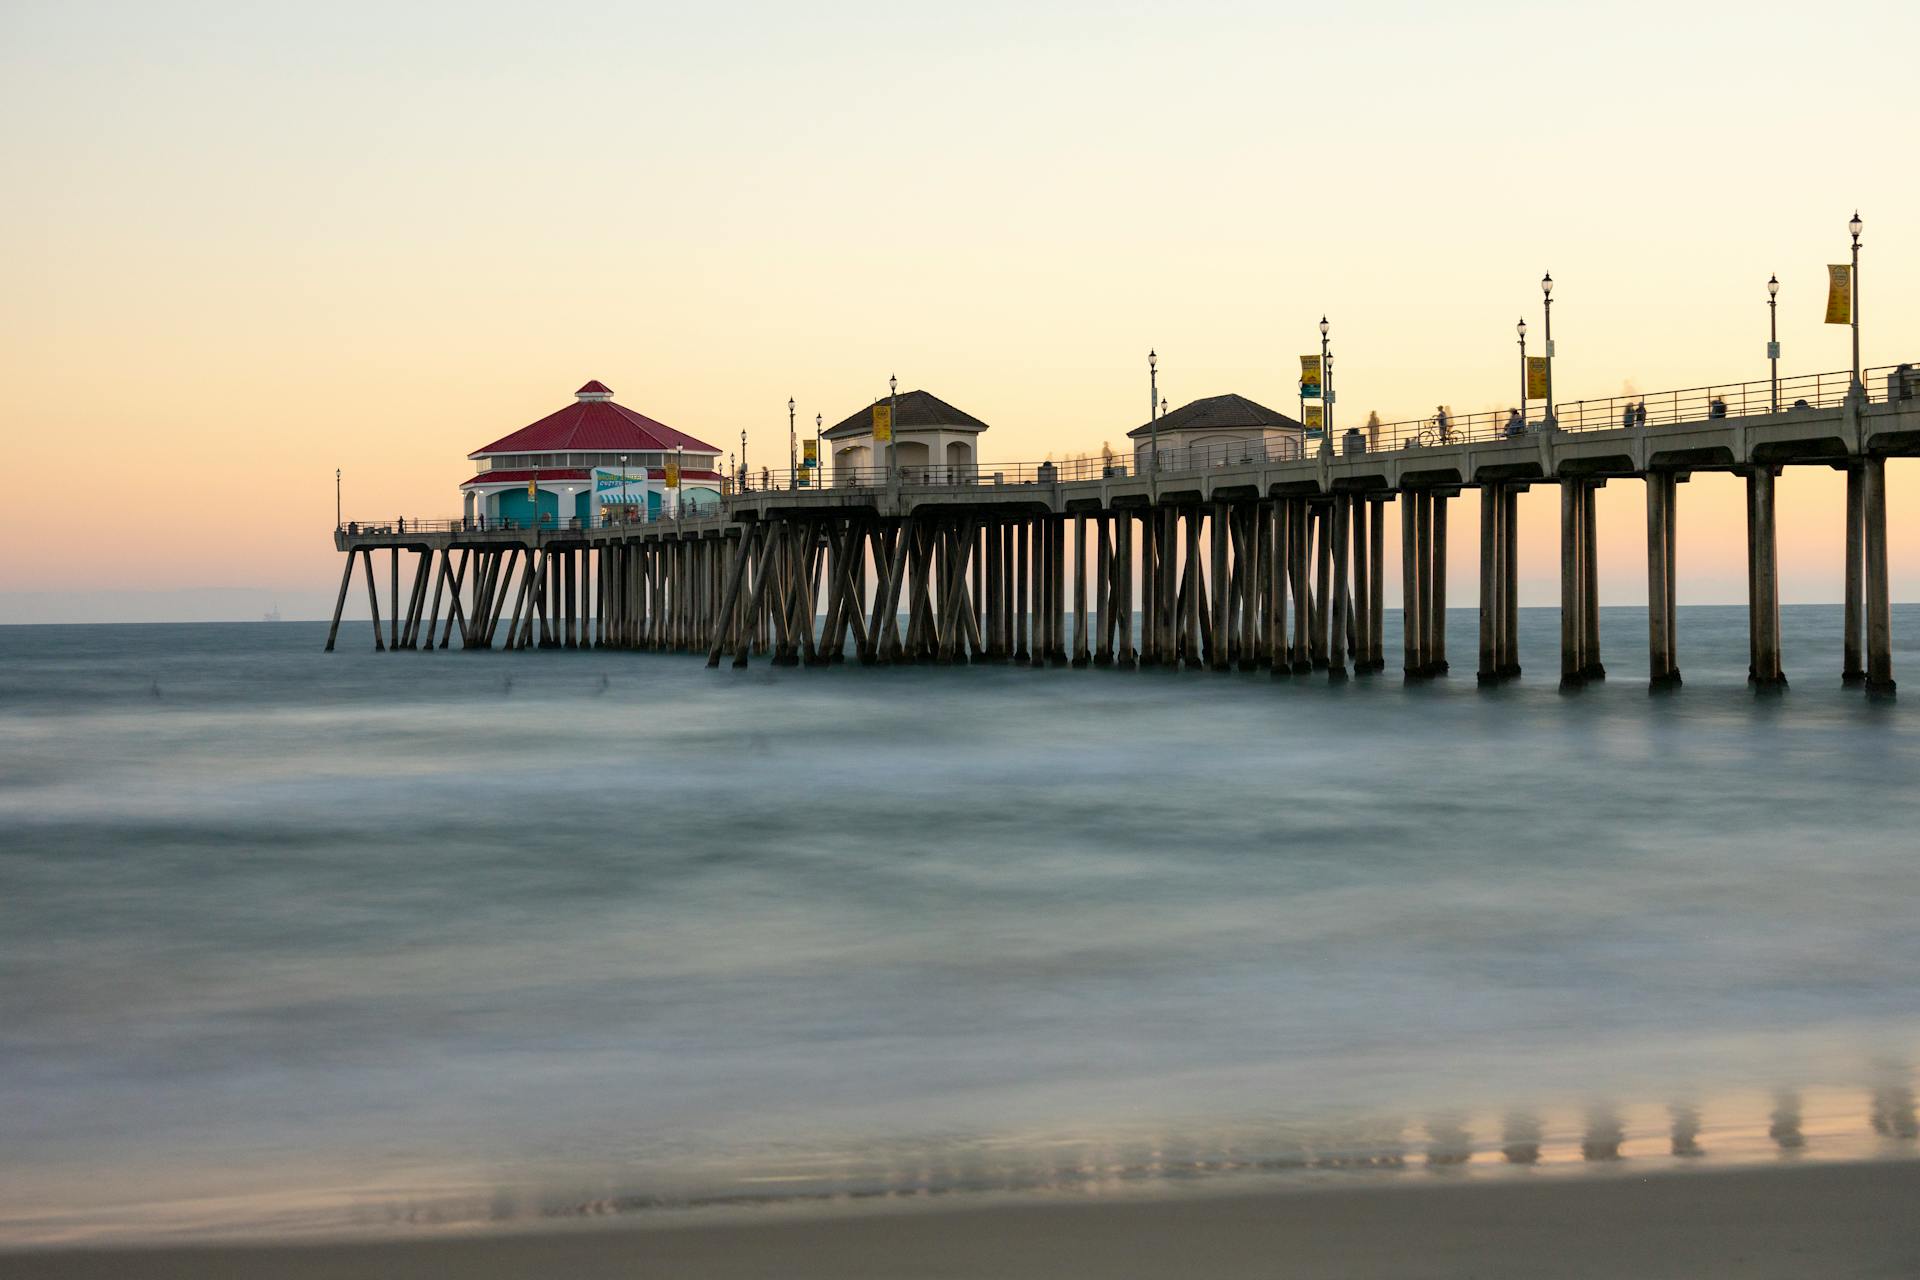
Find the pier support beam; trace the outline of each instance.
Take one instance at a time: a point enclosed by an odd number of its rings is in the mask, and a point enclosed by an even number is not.
[[[355,554],[351,549],[346,555],[344,567],[324,651],[329,652],[333,650],[354,568]]]
[[[1421,605],[1422,589],[1421,558],[1418,542],[1418,496],[1413,490],[1401,492],[1399,499],[1401,510],[1403,613],[1403,676],[1407,679],[1418,679],[1423,663],[1421,649],[1424,627]]]
[[[1384,671],[1384,551],[1385,543],[1384,528],[1386,495],[1368,497],[1370,531],[1368,536],[1370,561],[1368,589],[1369,593],[1369,635],[1367,651],[1370,671]]]
[[[1585,602],[1584,582],[1581,566],[1583,543],[1580,516],[1580,485],[1571,479],[1562,479],[1560,483],[1561,515],[1561,586],[1560,591],[1561,689],[1579,688],[1584,682],[1585,661],[1583,651],[1586,632],[1582,616]]]
[[[1892,672],[1888,549],[1887,544],[1885,458],[1876,456],[1866,460],[1864,494],[1864,578],[1866,613],[1867,672],[1866,691],[1871,696],[1892,697],[1896,688]]]
[[[1671,472],[1649,472],[1645,479],[1648,529],[1648,596],[1650,688],[1656,690],[1678,686],[1682,682],[1677,662],[1677,637],[1674,584],[1676,476]]]
[[[1451,492],[1436,489],[1430,497],[1430,531],[1428,537],[1427,589],[1424,606],[1427,624],[1427,638],[1424,646],[1425,674],[1430,677],[1444,676],[1449,670],[1446,648],[1447,553],[1448,508]]]
[[[1863,659],[1864,554],[1866,510],[1866,462],[1856,459],[1846,467],[1844,598],[1843,685],[1857,685],[1866,682],[1867,674]]]
[[[1073,634],[1071,663],[1076,668],[1084,668],[1090,664],[1088,594],[1086,516],[1077,514],[1073,518]],[[1104,551],[1105,525],[1102,517],[1100,540]]]
[[[1597,524],[1596,508],[1597,490],[1605,484],[1604,480],[1585,481],[1580,487],[1582,531],[1581,567],[1584,574],[1582,620],[1585,631],[1583,646],[1584,665],[1583,676],[1587,681],[1603,681],[1607,675],[1601,659],[1600,622],[1598,599]]]
[[[1502,583],[1498,570],[1500,491],[1496,484],[1485,484],[1480,491],[1480,509],[1477,684],[1486,685],[1498,682],[1499,628],[1502,612],[1499,594]]]
[[[1370,553],[1370,500],[1362,493],[1350,498],[1349,519],[1351,530],[1353,587],[1352,591],[1353,619],[1350,641],[1356,675],[1373,672],[1371,644],[1373,608],[1373,563]]]
[[[1505,619],[1501,628],[1501,651],[1498,667],[1499,673],[1503,679],[1517,678],[1523,673],[1519,658],[1517,589],[1518,571],[1517,498],[1526,485],[1518,483],[1509,483],[1501,486],[1500,565],[1501,586],[1500,597]]]
[[[1783,689],[1787,683],[1781,664],[1778,594],[1775,473],[1771,466],[1761,465],[1754,467],[1747,475],[1749,523],[1748,542],[1750,593],[1750,626],[1752,645],[1750,681],[1759,689]]]
[[[1331,546],[1330,567],[1332,577],[1330,630],[1327,652],[1327,666],[1330,682],[1347,680],[1348,619],[1351,603],[1349,569],[1351,495],[1336,493],[1327,511]]]

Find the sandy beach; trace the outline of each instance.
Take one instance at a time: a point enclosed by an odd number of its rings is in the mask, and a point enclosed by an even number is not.
[[[740,1280],[781,1277],[886,1278],[1166,1277],[1471,1277],[1480,1280],[1529,1277],[1762,1278],[1843,1280],[1920,1275],[1920,1230],[1911,1211],[1920,1190],[1920,1161],[1780,1167],[1636,1177],[1628,1174],[1450,1183],[1434,1180],[1177,1200],[941,1207],[717,1225],[592,1224],[532,1233],[350,1243],[177,1247],[0,1254],[0,1276],[10,1280],[173,1279],[272,1276],[300,1280],[347,1277],[675,1277]]]

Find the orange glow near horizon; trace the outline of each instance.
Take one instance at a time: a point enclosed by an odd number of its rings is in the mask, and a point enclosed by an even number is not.
[[[1541,271],[1555,275],[1556,390],[1563,399],[1766,377],[1766,277],[1779,273],[1785,374],[1845,368],[1848,331],[1820,324],[1825,264],[1847,260],[1846,218],[1862,210],[1864,362],[1920,361],[1920,176],[1901,162],[1917,17],[1908,5],[1865,3],[1848,24],[1881,34],[1850,56],[1844,91],[1812,53],[1838,39],[1827,14],[1628,6],[1607,18],[1489,2],[1447,13],[1393,4],[1365,16],[1220,2],[1163,10],[988,3],[959,16],[847,3],[820,13],[545,8],[347,5],[325,14],[212,13],[186,4],[127,7],[109,24],[47,2],[14,5],[0,21],[0,97],[22,127],[0,145],[16,184],[0,223],[11,245],[0,306],[8,363],[0,410],[20,474],[0,515],[13,555],[0,562],[0,621],[20,620],[10,597],[240,587],[332,602],[334,468],[344,469],[346,518],[454,515],[467,451],[560,407],[587,378],[604,379],[627,405],[734,453],[745,430],[753,463],[785,465],[788,396],[832,423],[883,392],[890,372],[986,420],[985,461],[1095,453],[1144,419],[1150,346],[1171,404],[1230,390],[1292,413],[1298,354],[1316,349],[1320,314],[1332,319],[1338,424],[1507,407],[1518,381],[1513,321],[1524,314],[1538,354]],[[1739,483],[1703,474],[1680,491],[1680,601],[1744,600]],[[1780,484],[1783,599],[1839,598],[1839,475],[1796,467]],[[1599,501],[1603,601],[1639,602],[1645,578],[1641,486],[1615,481]],[[1920,599],[1920,466],[1890,468],[1893,595]],[[1557,599],[1557,509],[1543,490],[1522,498],[1523,604]],[[1454,504],[1453,599],[1471,602],[1475,504]],[[1538,49],[1555,50],[1550,93],[1516,98]],[[924,52],[910,82],[874,75],[905,47]]]

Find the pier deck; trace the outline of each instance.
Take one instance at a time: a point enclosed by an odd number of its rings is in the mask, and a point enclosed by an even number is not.
[[[757,652],[780,664],[1001,661],[1083,665],[1174,664],[1345,673],[1381,670],[1385,505],[1399,506],[1405,615],[1403,668],[1410,678],[1444,674],[1448,502],[1468,488],[1481,494],[1478,679],[1489,683],[1518,676],[1516,494],[1535,483],[1561,487],[1562,684],[1602,679],[1593,492],[1615,478],[1648,484],[1649,679],[1656,688],[1678,683],[1674,585],[1676,486],[1700,470],[1746,477],[1752,682],[1781,687],[1775,480],[1785,466],[1827,466],[1847,472],[1844,680],[1891,695],[1885,459],[1920,454],[1920,378],[1908,366],[1871,371],[1865,388],[1849,393],[1846,373],[1783,382],[1776,412],[1770,382],[1560,406],[1553,425],[1512,433],[1491,414],[1447,423],[1396,423],[1304,457],[1292,440],[1149,458],[1140,471],[1100,460],[844,475],[830,488],[772,486],[723,496],[719,513],[680,520],[523,529],[413,520],[341,526],[334,538],[346,561],[327,646],[332,649],[357,559],[363,568],[379,648],[447,648],[457,625],[465,647],[605,646],[699,652],[743,666]],[[382,636],[373,552],[390,552],[386,636]],[[415,556],[404,602],[400,553]]]

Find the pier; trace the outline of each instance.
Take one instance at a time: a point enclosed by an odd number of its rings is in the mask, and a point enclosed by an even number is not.
[[[777,665],[1005,662],[1049,666],[1168,666],[1346,677],[1386,669],[1382,627],[1387,506],[1396,505],[1402,552],[1403,672],[1411,679],[1445,675],[1449,503],[1470,489],[1480,493],[1477,680],[1490,685],[1519,676],[1517,494],[1536,484],[1560,486],[1561,686],[1603,679],[1595,492],[1614,480],[1647,485],[1648,680],[1655,689],[1678,685],[1675,573],[1679,487],[1695,472],[1729,472],[1746,480],[1751,683],[1782,688],[1775,481],[1786,466],[1824,466],[1846,472],[1843,680],[1880,697],[1894,693],[1886,524],[1886,459],[1920,454],[1920,376],[1908,365],[1867,371],[1858,385],[1847,372],[1558,404],[1550,422],[1518,427],[1497,413],[1372,427],[1303,451],[1294,440],[1140,454],[1140,459],[837,470],[829,487],[777,472],[758,488],[723,495],[717,512],[645,521],[558,521],[542,527],[485,527],[474,520],[343,523],[334,534],[345,563],[326,647],[332,650],[357,568],[366,585],[377,649],[469,648],[604,647],[703,654],[710,666],[764,656]]]

